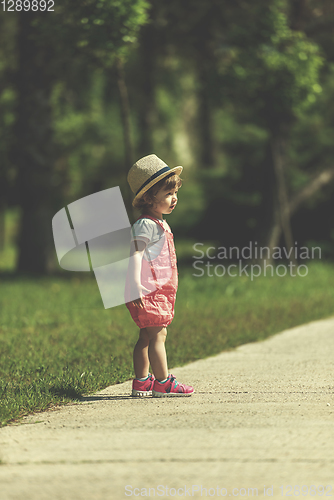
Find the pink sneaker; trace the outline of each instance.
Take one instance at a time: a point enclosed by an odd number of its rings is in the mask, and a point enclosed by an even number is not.
[[[153,397],[161,397],[182,396],[188,396],[193,395],[194,391],[193,387],[178,383],[175,377],[171,373],[167,379],[164,383],[162,383],[155,379],[152,393]]]
[[[141,397],[147,396],[151,396],[152,394],[152,390],[155,379],[154,375],[153,375],[149,373],[147,379],[143,381],[142,381],[138,379],[133,379],[132,390],[132,396]]]

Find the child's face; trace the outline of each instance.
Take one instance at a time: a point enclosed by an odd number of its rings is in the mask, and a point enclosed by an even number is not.
[[[170,214],[176,206],[177,202],[177,196],[178,188],[174,188],[172,189],[161,189],[156,195],[155,199],[156,201],[153,206],[153,210],[160,214]]]

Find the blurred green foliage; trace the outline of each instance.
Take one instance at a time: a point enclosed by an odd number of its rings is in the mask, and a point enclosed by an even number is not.
[[[210,0],[102,1],[88,0],[79,5],[67,0],[57,7],[53,18],[38,14],[32,22],[36,48],[48,47],[51,59],[44,70],[52,81],[50,99],[52,110],[53,172],[52,183],[57,199],[53,211],[78,198],[105,188],[118,185],[124,190],[126,172],[130,165],[125,165],[124,136],[116,59],[125,60],[125,80],[129,97],[131,134],[135,158],[154,152],[172,166],[182,163],[184,180],[178,207],[170,221],[176,235],[199,240],[214,239],[229,245],[245,245],[248,241],[263,239],[268,228],[268,215],[272,210],[273,182],[271,174],[270,136],[279,133],[286,137],[285,170],[288,195],[291,199],[325,168],[333,167],[334,145],[334,113],[332,107],[334,87],[334,53],[332,48],[333,6],[329,0],[294,2],[290,0],[256,0],[250,3]],[[20,64],[18,46],[19,13],[9,16],[0,12],[0,150],[2,158],[0,173],[0,210],[19,207],[21,202],[17,187],[18,170],[15,160],[15,126],[18,110],[16,75]],[[326,258],[333,258],[334,189],[331,181],[306,201],[291,218],[293,236],[302,245],[312,241],[321,242]]]

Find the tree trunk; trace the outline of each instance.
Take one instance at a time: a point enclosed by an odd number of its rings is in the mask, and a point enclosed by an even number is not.
[[[276,180],[277,192],[277,200],[278,204],[277,209],[279,217],[281,229],[283,233],[287,249],[288,255],[291,251],[290,261],[295,265],[297,264],[293,253],[294,244],[291,227],[289,204],[286,186],[284,170],[284,142],[282,138],[278,136],[274,136],[271,140],[273,163]],[[272,233],[272,240],[271,244],[279,242],[279,232],[277,227]],[[274,241],[276,237],[276,242]]]
[[[309,199],[324,186],[330,184],[334,179],[334,167],[323,170],[314,176],[307,185],[300,189],[300,191],[293,196],[289,203],[289,208],[291,216],[303,203]]]
[[[262,170],[258,181],[259,187],[262,193],[262,198],[261,211],[259,215],[259,226],[261,229],[261,233],[259,236],[259,242],[260,246],[268,246],[268,243],[271,239],[271,235],[273,227],[276,223],[277,204],[276,195],[276,188],[275,175],[273,167],[272,154],[270,143],[267,140]]]
[[[133,162],[133,149],[131,137],[130,122],[130,108],[128,94],[126,85],[125,80],[124,67],[123,62],[119,57],[116,62],[117,68],[117,78],[120,97],[121,111],[123,129],[123,133],[125,150],[125,159],[130,168]]]
[[[260,226],[262,230],[262,233],[259,239],[259,246],[268,248],[270,252],[265,252],[263,257],[261,260],[260,254],[255,261],[260,265],[264,265],[264,260],[271,265],[272,261],[272,257],[274,250],[279,244],[282,231],[278,199],[277,180],[274,165],[272,146],[271,142],[267,141],[264,162],[263,174],[261,175],[263,199],[261,213]]]
[[[126,174],[131,167],[134,161],[133,154],[133,146],[131,137],[130,116],[130,107],[127,88],[125,80],[123,61],[118,58],[116,63],[117,71],[117,76],[120,99],[123,132],[125,155]],[[124,179],[124,186],[122,190],[124,195],[124,201],[126,209],[130,219],[132,224],[136,218],[136,213],[132,205],[132,196],[130,187],[126,179]]]
[[[5,245],[5,211],[6,207],[5,200],[1,200],[0,198],[0,251],[1,253],[4,249]]]
[[[296,212],[303,203],[310,199],[321,189],[334,181],[334,167],[325,169],[317,174],[289,200],[285,204],[286,215],[290,222],[291,215]],[[273,203],[271,209],[268,203],[266,206],[271,215],[271,221],[265,239],[262,241],[261,246],[265,246],[269,248],[271,257],[274,248],[278,246],[279,244],[282,233],[282,218],[278,200],[277,185],[275,186],[276,193],[274,193],[272,199]],[[268,186],[268,192],[272,192],[269,184]]]
[[[207,70],[206,69],[207,64],[199,59],[198,67],[197,69],[198,73],[199,87],[197,96],[198,98],[198,124],[200,144],[200,165],[204,168],[211,168],[215,166],[215,161],[213,132],[212,113],[208,84]]]
[[[48,266],[48,256],[54,248],[52,235],[51,222],[54,208],[53,203],[54,196],[53,179],[54,153],[52,127],[52,116],[50,103],[51,85],[51,80],[46,72],[51,59],[48,47],[38,42],[38,24],[33,25],[38,14],[34,12],[23,12],[19,14],[18,33],[18,49],[19,63],[17,75],[18,106],[15,128],[15,138],[16,142],[13,154],[17,167],[18,174],[17,183],[21,216],[18,246],[18,257],[17,268],[18,272],[39,273],[46,273]]]
[[[305,14],[307,5],[306,0],[290,0],[290,25],[292,30],[301,31],[303,31],[305,23]]]
[[[276,198],[276,202],[274,204],[272,216],[272,224],[268,236],[268,240],[265,245],[265,246],[269,248],[269,257],[265,259],[270,265],[272,262],[272,257],[274,250],[279,244],[282,231],[281,225],[280,214],[278,203]]]
[[[139,57],[140,65],[138,69],[138,82],[140,90],[140,95],[138,96],[139,122],[139,136],[138,153],[140,157],[153,153],[153,132],[155,120],[155,68],[156,46],[155,40],[156,38],[156,28],[153,22],[142,28],[139,50]],[[152,5],[151,12],[151,19],[154,21],[154,8]]]

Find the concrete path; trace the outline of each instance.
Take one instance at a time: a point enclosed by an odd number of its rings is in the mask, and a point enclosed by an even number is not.
[[[132,382],[110,387],[80,403],[25,418],[22,424],[9,426],[0,430],[0,500],[101,500],[150,497],[160,498],[243,497],[322,497],[326,499],[334,496],[334,319],[312,323],[283,332],[263,342],[245,345],[234,350],[172,370],[178,379],[195,387],[196,393],[192,397],[162,400],[153,398],[135,399],[129,397]]]

